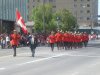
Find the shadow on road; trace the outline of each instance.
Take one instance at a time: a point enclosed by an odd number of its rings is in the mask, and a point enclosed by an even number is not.
[[[100,48],[100,44],[88,44],[88,47]]]

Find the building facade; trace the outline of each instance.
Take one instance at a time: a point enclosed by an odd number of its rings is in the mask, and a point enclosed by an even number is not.
[[[15,22],[16,14],[15,16],[16,8],[18,8],[18,9],[21,13],[21,14],[25,21],[27,21],[28,10],[27,7],[28,0],[0,0],[0,31],[1,33],[6,32],[11,32],[11,30],[13,30],[15,26]]]
[[[80,28],[81,27],[90,27],[90,28],[94,27],[97,23],[98,19],[97,14],[98,16],[98,0],[29,0],[28,5],[29,11],[29,15],[31,15],[31,12],[32,8],[33,8],[38,5],[40,4],[47,3],[51,3],[54,10],[56,11],[62,9],[67,9],[71,12],[72,12],[73,15],[77,18],[77,22]]]

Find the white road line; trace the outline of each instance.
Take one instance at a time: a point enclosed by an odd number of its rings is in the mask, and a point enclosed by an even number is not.
[[[65,55],[70,56],[81,57],[89,57],[96,58],[94,57],[99,58],[100,58],[100,56],[90,55],[82,55],[78,54],[78,55],[71,54],[67,54]]]
[[[0,70],[5,70],[7,68],[0,68]]]
[[[40,59],[27,62],[19,64],[16,65],[21,66],[32,63],[39,62],[44,60],[48,60],[52,58],[58,57],[66,55],[67,54],[61,54],[53,56],[46,58],[44,58]]]
[[[78,75],[79,73],[80,72],[75,72],[70,75]]]
[[[100,56],[95,56],[83,55],[75,55],[64,53],[63,54],[59,53],[61,54],[56,54],[56,55],[45,58],[33,60],[34,61],[29,61],[24,63],[16,64],[14,65],[20,67],[21,66],[33,63],[42,61],[47,60],[58,57],[65,56],[71,56],[75,57],[79,56],[84,57],[100,57]],[[2,68],[1,66],[0,70],[6,70],[4,69],[14,68],[14,66],[7,66],[9,67],[4,67]],[[74,75],[78,73],[77,71],[76,73],[72,74]],[[23,54],[28,54],[26,53],[20,53]],[[20,55],[19,53],[18,55]],[[10,54],[10,56],[11,56],[11,55]],[[6,57],[7,57],[7,56],[6,55]]]
[[[91,55],[87,55],[83,54],[85,55],[80,54],[82,55],[78,54],[76,55],[76,54],[64,53],[63,55],[71,56],[75,56],[78,57],[76,56],[84,57],[98,57],[99,59],[100,56],[98,55],[99,56]],[[29,52],[27,53],[20,53],[16,55],[23,55],[32,54]],[[0,58],[13,57],[13,53],[12,55],[5,56],[1,56]]]
[[[13,66],[9,65],[11,66],[5,66],[7,67],[0,68],[1,71],[4,70],[11,68],[14,68],[15,65],[15,68],[17,66],[18,67],[29,64],[42,61],[51,59],[57,57],[63,56],[67,54],[58,54],[60,55],[55,55],[50,57],[39,59],[31,61],[25,62],[26,63],[17,64],[13,65]]]

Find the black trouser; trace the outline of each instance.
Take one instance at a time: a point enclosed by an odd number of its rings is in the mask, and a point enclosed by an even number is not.
[[[68,46],[68,42],[64,42],[65,51],[66,49],[67,51]]]
[[[84,41],[84,46],[87,47],[88,41]]]
[[[58,50],[61,49],[61,42],[57,42],[56,41]]]
[[[50,43],[51,50],[53,51],[54,49],[54,43]]]
[[[82,48],[83,47],[83,43],[81,42],[79,42],[78,45],[79,48]]]
[[[14,56],[16,56],[16,49],[17,45],[13,45],[12,47],[14,51],[13,57]]]
[[[68,47],[70,49],[72,49],[73,45],[73,42],[69,42]]]
[[[10,41],[7,41],[7,48],[10,48]]]
[[[36,44],[31,44],[30,47],[32,54],[32,56],[33,58],[35,54]]]
[[[73,47],[76,49],[78,46],[79,45],[75,42],[73,43]]]

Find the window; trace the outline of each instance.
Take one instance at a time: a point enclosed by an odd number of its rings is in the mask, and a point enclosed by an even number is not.
[[[53,2],[56,2],[56,0],[53,0]]]
[[[90,7],[90,4],[87,4],[87,7]]]
[[[83,20],[83,17],[81,15],[80,20]]]
[[[33,8],[35,7],[34,5]]]
[[[83,1],[85,0],[80,0]]]
[[[78,0],[73,0],[76,1]]]
[[[35,2],[35,0],[32,1]]]
[[[89,1],[91,0],[86,0]]]
[[[83,13],[83,10],[81,10],[80,13]]]
[[[37,2],[40,2],[40,0],[37,0]]]
[[[80,7],[83,7],[83,4],[80,4]]]
[[[56,8],[56,6],[53,6],[53,8]]]
[[[74,7],[77,7],[77,4],[74,4]]]
[[[87,13],[90,13],[90,10],[87,10]]]
[[[27,8],[29,8],[29,5],[27,5]]]
[[[87,17],[87,20],[90,20],[90,17]]]
[[[49,0],[49,2],[53,2],[53,0]]]

